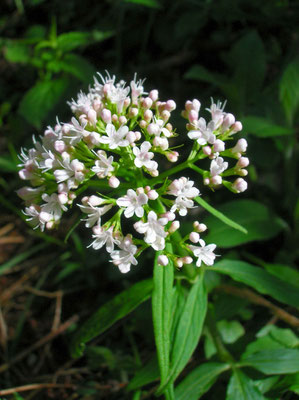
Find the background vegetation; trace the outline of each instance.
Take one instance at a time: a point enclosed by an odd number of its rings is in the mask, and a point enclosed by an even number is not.
[[[203,109],[209,106],[211,97],[228,101],[227,109],[243,122],[245,136],[249,143],[249,191],[236,197],[225,190],[205,193],[200,181],[197,185],[204,194],[204,199],[233,220],[247,228],[247,236],[233,229],[202,210],[196,217],[209,226],[207,241],[217,243],[222,258],[206,276],[206,287],[209,293],[208,313],[200,341],[187,365],[176,380],[176,399],[266,399],[292,399],[299,393],[298,338],[299,274],[295,267],[298,256],[299,206],[296,189],[296,137],[298,122],[299,83],[298,34],[298,2],[289,0],[262,1],[254,0],[122,0],[88,1],[2,0],[0,7],[0,130],[0,204],[0,397],[21,399],[76,398],[86,399],[152,399],[158,386],[158,373],[152,326],[149,283],[136,290],[130,304],[132,284],[152,277],[153,260],[149,259],[129,274],[123,276],[107,262],[106,256],[86,248],[89,240],[81,226],[69,233],[79,215],[74,212],[56,232],[42,234],[27,227],[21,212],[22,206],[14,191],[22,185],[17,174],[19,148],[29,146],[33,134],[38,136],[49,124],[53,126],[57,115],[60,121],[67,122],[71,115],[65,102],[87,87],[96,71],[107,71],[129,81],[137,70],[139,78],[147,77],[145,87],[158,89],[162,98],[173,98],[181,110],[186,99],[199,98]],[[124,291],[122,301],[127,303],[126,310],[117,305],[117,295]],[[183,130],[183,123],[177,110],[175,125]],[[77,348],[82,341],[87,343],[84,353]],[[182,302],[188,296],[183,285]],[[15,387],[27,386],[14,395]],[[74,360],[70,353],[81,356]],[[89,325],[82,325],[90,316]]]

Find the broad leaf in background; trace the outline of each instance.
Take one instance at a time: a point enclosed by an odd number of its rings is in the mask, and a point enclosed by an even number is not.
[[[265,374],[288,374],[295,373],[299,372],[299,349],[272,349],[270,350],[265,350],[254,353],[242,358],[240,365],[252,367],[256,369]]]
[[[82,46],[86,46],[96,42],[102,41],[113,36],[114,33],[111,31],[103,32],[99,31],[87,32],[81,32],[75,31],[73,32],[69,32],[61,34],[57,38],[57,46],[60,50],[64,52],[68,52]]]
[[[127,3],[132,3],[141,5],[146,6],[152,8],[161,8],[161,6],[158,0],[122,0]]]
[[[213,207],[208,203],[200,197],[195,197],[195,201],[208,211],[212,215],[220,220],[225,224],[229,226],[234,229],[238,230],[245,234],[247,234],[247,230],[242,226],[233,220],[229,218],[218,210]]]
[[[158,264],[157,259],[161,252],[157,252],[156,254],[154,266],[153,288],[152,299],[152,308],[154,331],[156,345],[159,365],[161,378],[161,384],[162,386],[167,379],[169,370],[170,339],[170,334],[171,320],[173,296],[173,288],[174,270],[173,263],[170,261],[167,266],[162,266]],[[166,249],[168,252],[172,252],[172,247],[170,244],[166,244]]]
[[[264,397],[256,386],[255,386],[253,381],[242,372],[239,370],[235,370],[229,382],[227,390],[226,400],[264,400]]]
[[[159,379],[160,375],[159,371],[159,367],[157,357],[158,356],[154,355],[149,362],[136,373],[134,377],[130,382],[126,389],[130,391],[135,390],[152,382]]]
[[[280,218],[275,215],[264,205],[256,201],[250,200],[235,200],[219,206],[218,210],[226,216],[247,229],[247,234],[238,232],[228,225],[225,225],[213,216],[207,216],[203,221],[209,228],[209,232],[207,235],[205,240],[210,243],[215,243],[220,247],[226,248],[235,246],[257,240],[264,240],[269,239],[275,236],[285,227],[285,223]]]
[[[280,82],[280,99],[283,105],[288,122],[292,124],[295,113],[299,103],[299,59],[296,59],[288,65],[283,74],[282,78]]]
[[[82,355],[84,349],[85,343],[104,332],[116,322],[127,315],[150,297],[153,287],[153,283],[151,279],[149,279],[137,283],[128,289],[120,293],[111,300],[101,307],[81,326],[74,336],[71,343],[71,353],[73,357],[78,357]]]
[[[202,271],[199,278],[193,285],[188,295],[178,323],[171,352],[171,359],[170,368],[165,386],[161,385],[161,387],[157,393],[161,393],[169,383],[172,383],[184,368],[188,362],[198,344],[201,334],[207,310],[207,294],[204,285],[204,275]]]
[[[260,117],[256,116],[247,116],[242,118],[242,122],[244,131],[252,134],[258,137],[263,138],[290,135],[294,133],[293,129],[275,124],[265,118]]]
[[[19,109],[19,113],[30,123],[34,126],[39,129],[44,119],[45,119],[49,112],[60,100],[67,88],[69,84],[69,80],[61,78],[62,79],[54,79],[50,81],[45,81],[39,82],[28,91],[23,98],[20,104]]]
[[[212,268],[215,271],[228,275],[235,280],[250,286],[261,293],[269,295],[281,302],[291,305],[295,307],[299,307],[299,303],[298,288],[281,280],[262,269],[251,265],[242,261],[223,259],[215,264]]]
[[[214,383],[219,375],[230,368],[229,364],[213,363],[205,363],[196,368],[179,384],[175,390],[175,400],[199,400],[202,395],[207,392]]]
[[[269,264],[265,263],[266,264],[263,264],[264,268],[270,273],[285,281],[286,282],[291,282],[291,284],[299,288],[299,272],[294,268],[292,268],[288,266],[280,264]]]
[[[59,70],[59,71],[63,71],[68,73],[74,76],[80,80],[85,83],[89,83],[92,79],[96,72],[94,66],[92,65],[82,57],[73,53],[69,53],[64,56],[62,60],[57,61],[53,61],[53,62]]]
[[[5,44],[4,57],[5,55],[6,60],[12,63],[21,63],[25,64],[29,62],[31,54],[30,53],[30,49],[28,45],[28,44],[15,41],[8,40],[4,42]]]

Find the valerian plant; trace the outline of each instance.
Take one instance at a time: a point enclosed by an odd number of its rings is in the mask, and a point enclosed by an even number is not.
[[[68,103],[74,115],[69,122],[62,123],[58,120],[54,128],[48,127],[39,139],[33,138],[34,148],[21,150],[20,178],[29,181],[30,185],[19,189],[18,194],[26,203],[24,213],[28,222],[36,229],[44,230],[58,227],[63,214],[76,203],[82,213],[85,226],[92,230],[90,247],[98,251],[105,247],[110,256],[110,262],[124,274],[137,265],[143,252],[150,248],[153,253],[154,271],[152,299],[153,309],[153,320],[161,382],[157,394],[165,393],[166,399],[174,398],[173,383],[190,358],[198,342],[207,310],[207,296],[203,279],[206,266],[212,267],[217,256],[216,243],[206,243],[202,235],[208,227],[199,221],[194,221],[193,226],[187,234],[181,235],[180,225],[197,203],[211,210],[201,198],[201,193],[188,176],[190,172],[199,174],[202,178],[202,186],[213,190],[223,186],[235,193],[245,192],[248,183],[243,179],[247,174],[248,158],[244,156],[248,144],[243,137],[228,147],[237,132],[242,131],[242,124],[230,113],[224,111],[225,104],[212,102],[207,110],[212,118],[208,122],[199,115],[201,105],[199,100],[187,101],[181,115],[186,121],[186,140],[194,141],[189,155],[182,162],[163,172],[165,162],[177,163],[179,159],[178,149],[172,146],[172,140],[179,134],[170,122],[171,112],[177,108],[174,100],[161,101],[157,90],[145,91],[144,80],[138,80],[136,74],[128,87],[124,81],[118,82],[108,74],[95,79],[87,94],[80,92],[77,98]],[[191,288],[186,298],[179,285],[182,277],[190,281]],[[180,276],[174,287],[174,272]],[[217,375],[228,367],[222,364]],[[183,300],[187,307],[179,307]],[[225,223],[234,223],[226,218]]]

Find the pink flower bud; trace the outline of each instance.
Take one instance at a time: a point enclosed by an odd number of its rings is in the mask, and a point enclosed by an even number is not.
[[[146,122],[150,122],[153,116],[153,112],[151,110],[147,109],[144,113],[144,119]]]
[[[194,111],[199,112],[200,110],[201,104],[199,100],[195,99],[194,98],[192,102],[193,110],[196,110]]]
[[[203,181],[204,186],[205,185],[209,185],[210,183],[210,179],[209,178],[205,178]]]
[[[195,110],[191,110],[188,115],[189,122],[192,124],[196,121],[198,120],[198,114]]]
[[[103,109],[101,113],[101,117],[106,124],[111,123],[111,111],[107,109]]]
[[[62,127],[62,132],[65,136],[66,135],[69,133],[70,129],[70,125],[68,124],[64,124]]]
[[[136,193],[139,194],[143,194],[145,192],[143,187],[140,187],[136,189]]]
[[[130,97],[126,97],[124,101],[124,105],[123,106],[125,110],[129,105],[130,105],[131,101]]]
[[[196,232],[191,232],[189,236],[189,240],[194,243],[198,243],[200,239],[200,235]]]
[[[120,184],[120,183],[119,179],[114,176],[111,176],[109,179],[108,183],[110,187],[115,188],[117,188]]]
[[[241,157],[238,161],[236,165],[237,168],[246,168],[249,164],[249,159],[246,157]]]
[[[212,177],[211,180],[210,180],[213,185],[217,186],[222,184],[222,177],[220,175],[216,175]]]
[[[95,110],[91,108],[88,112],[87,116],[88,120],[91,125],[95,126],[97,122],[97,114]]]
[[[143,99],[142,103],[142,107],[146,109],[152,108],[151,107],[153,103],[152,99],[149,97],[145,97],[147,98]]]
[[[212,154],[212,150],[210,146],[205,146],[204,148],[203,146],[203,150],[202,148],[204,154],[208,156],[210,156]]]
[[[164,266],[168,265],[169,261],[167,256],[162,254],[163,255],[159,255],[157,261],[159,265]]]
[[[93,196],[90,196],[88,200],[88,204],[90,204],[90,205],[95,207],[100,205],[102,204],[104,200],[101,198],[95,195],[91,195]]]
[[[170,132],[172,132],[173,128],[172,124],[171,123],[167,123],[165,126],[166,129]]]
[[[79,116],[79,120],[81,125],[86,125],[88,122],[87,115],[85,114],[83,114]]]
[[[166,103],[166,110],[170,112],[176,109],[176,105],[175,101],[171,100],[168,100]]]
[[[173,221],[168,230],[170,232],[168,233],[173,233],[178,229],[179,229],[180,226],[180,222],[178,221]]]
[[[221,152],[225,150],[225,144],[222,140],[218,139],[217,139],[214,144],[213,147],[214,152]]]
[[[238,172],[238,175],[243,176],[244,176],[244,177],[248,175],[248,171],[244,169],[240,169]]]
[[[112,117],[112,122],[116,123],[117,121],[118,123],[118,116],[115,114],[113,114]]]
[[[159,174],[158,170],[150,170],[148,171],[151,176],[153,177],[157,177]]]
[[[137,131],[133,132],[135,133],[135,141],[137,141],[141,139],[141,133]]]
[[[132,118],[136,117],[138,114],[138,109],[136,107],[132,107],[131,109],[130,107],[129,113],[129,117]]]
[[[164,110],[163,112],[162,110],[161,117],[164,122],[167,122],[169,120],[170,116],[170,112],[166,110]]]
[[[182,258],[183,264],[184,264],[188,265],[192,263],[193,261],[192,257],[188,256],[186,256]]]
[[[140,127],[143,129],[145,129],[147,125],[147,122],[145,120],[141,120],[139,123]]]
[[[161,217],[164,217],[168,219],[168,221],[174,221],[176,217],[175,213],[168,211],[167,212],[161,215]]]
[[[126,134],[126,139],[128,140],[130,144],[134,142],[136,139],[135,133],[133,131],[129,131],[127,135]]]
[[[62,140],[56,140],[54,143],[54,148],[57,152],[61,153],[65,151],[66,149],[66,145],[64,141]]]
[[[119,122],[121,125],[125,125],[127,122],[127,118],[124,116],[120,116],[119,118]]]
[[[246,181],[245,180],[241,178],[237,178],[235,182],[233,183],[232,188],[236,190],[238,193],[243,192],[246,190],[247,190],[248,185]]]
[[[207,230],[207,226],[205,224],[201,223],[200,223],[197,229],[199,230],[197,231],[201,233],[206,231]]]
[[[189,111],[193,110],[193,103],[189,100],[188,99],[185,103],[185,107],[186,111],[187,111],[191,112]]]
[[[153,102],[157,101],[159,96],[158,90],[151,90],[149,94],[149,96]]]
[[[100,99],[95,99],[93,102],[93,108],[95,111],[99,111],[100,110],[102,106],[102,101],[101,103]]]
[[[242,123],[240,121],[236,121],[231,127],[232,128],[232,132],[236,133],[242,130],[243,126],[242,128]]]
[[[54,228],[55,226],[55,222],[54,221],[50,221],[46,223],[46,228],[49,229],[49,230]]]
[[[183,264],[183,260],[181,258],[177,258],[175,261],[175,266],[179,268],[182,268],[184,263]]]
[[[222,125],[222,130],[224,131],[230,128],[235,122],[235,118],[233,114],[229,113],[227,113],[224,118]]]
[[[242,153],[246,152],[247,146],[248,145],[246,139],[242,138],[240,139],[239,139],[235,146],[230,150],[234,153]]]
[[[166,155],[167,159],[171,162],[177,162],[178,158],[178,153],[174,151],[170,152],[169,151]]]
[[[157,192],[157,190],[156,192],[153,188],[153,190],[150,190],[147,194],[148,198],[151,200],[156,200],[159,196]]]

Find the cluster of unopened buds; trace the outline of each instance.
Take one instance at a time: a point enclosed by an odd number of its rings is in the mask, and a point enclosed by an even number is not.
[[[178,160],[179,153],[170,147],[169,140],[178,135],[169,120],[176,105],[173,100],[160,101],[157,89],[145,93],[142,79],[137,82],[136,75],[128,87],[123,80],[118,83],[108,73],[100,82],[95,78],[94,85],[87,94],[80,92],[76,100],[72,100],[69,104],[75,116],[67,123],[58,122],[54,128],[48,127],[38,142],[34,137],[34,147],[28,150],[23,149],[20,156],[21,161],[19,174],[22,179],[30,181],[31,185],[18,189],[18,195],[25,201],[26,207],[24,213],[32,226],[42,231],[56,227],[65,211],[72,206],[75,199],[80,199],[79,208],[83,214],[86,227],[93,230],[91,247],[97,250],[105,247],[111,258],[111,262],[124,273],[129,271],[132,264],[136,266],[138,257],[148,246],[159,252],[158,263],[165,266],[171,261],[179,268],[196,260],[196,265],[214,265],[216,244],[207,245],[199,235],[208,228],[195,220],[192,232],[183,238],[179,235],[180,217],[185,217],[190,209],[194,208],[196,199],[200,194],[193,181],[184,176],[177,177],[179,172],[189,168],[202,176],[203,184],[213,189],[224,186],[236,193],[245,191],[248,185],[242,177],[247,175],[248,158],[243,156],[247,147],[246,139],[239,139],[233,148],[226,149],[225,142],[243,127],[230,113],[224,112],[224,105],[212,102],[210,109],[211,120],[208,124],[203,117],[199,118],[200,104],[199,100],[187,101],[182,116],[188,120],[186,136],[195,142],[187,159],[171,169],[167,169],[168,161],[173,163]],[[210,160],[208,170],[200,169],[197,164],[204,159]],[[128,232],[123,231],[122,222],[130,218],[132,222]],[[236,160],[235,165],[229,168],[224,158]],[[233,175],[240,176],[232,182],[225,179]],[[179,251],[168,251],[167,243]],[[171,175],[176,175],[176,179],[170,180]],[[158,167],[165,169],[161,174]],[[84,190],[88,195],[82,198]]]

